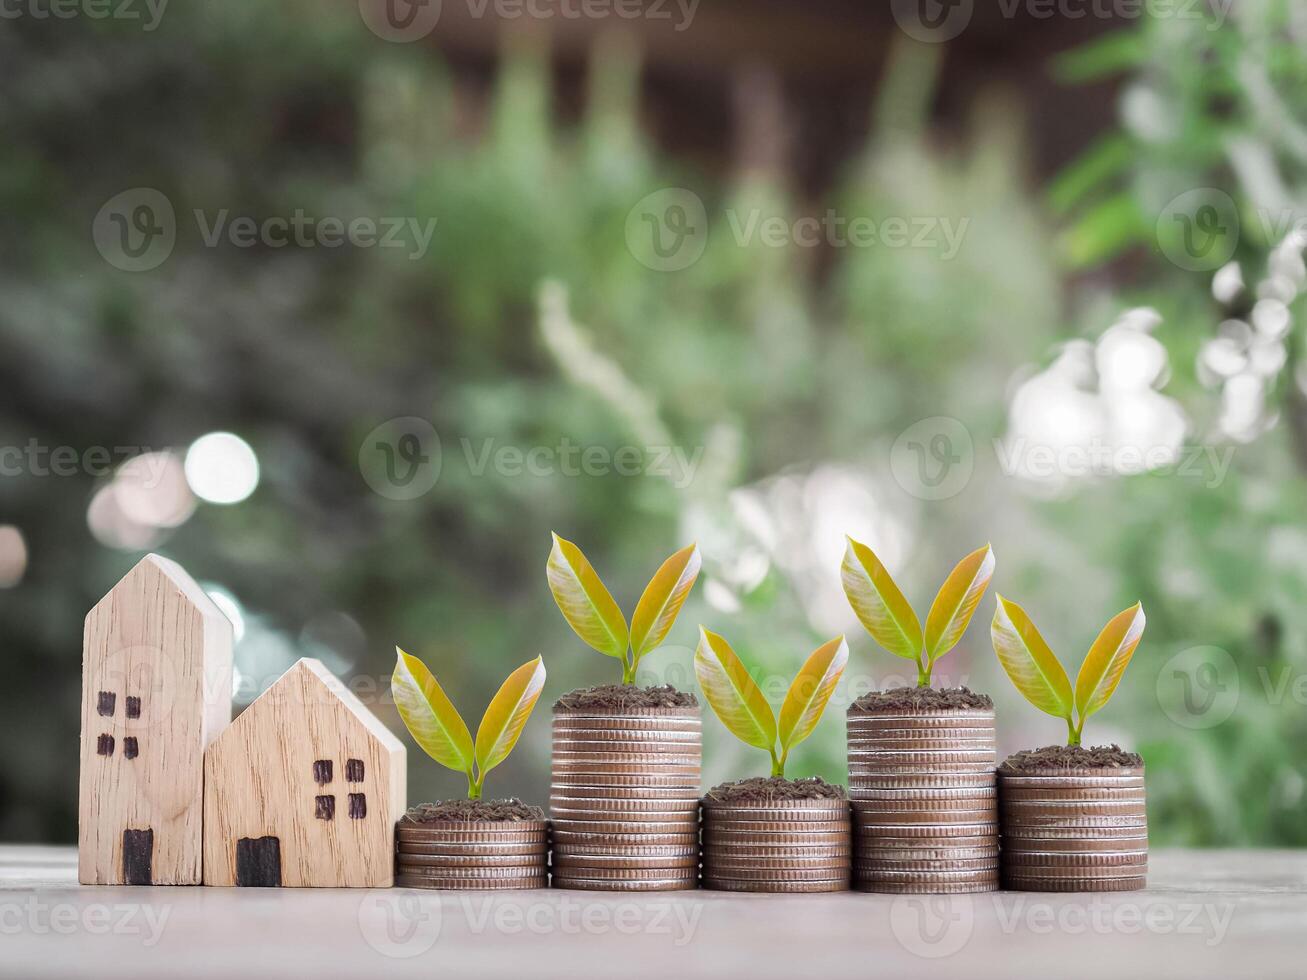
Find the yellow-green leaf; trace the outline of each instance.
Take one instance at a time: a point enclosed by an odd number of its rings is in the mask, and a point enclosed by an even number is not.
[[[440,764],[454,770],[470,774],[473,770],[474,748],[469,729],[434,677],[422,662],[396,647],[397,661],[392,677],[392,691],[398,712],[413,738],[424,751]]]
[[[884,566],[869,547],[847,537],[847,547],[841,570],[843,585],[850,604],[864,626],[876,641],[890,653],[912,660],[918,660],[923,644],[921,628],[916,615]]]
[[[796,675],[788,690],[779,715],[778,731],[781,748],[786,751],[801,742],[810,735],[830,699],[847,663],[848,649],[845,637],[841,635],[824,644],[812,653]]]
[[[700,636],[694,659],[695,672],[706,699],[727,729],[747,744],[772,751],[776,740],[776,722],[770,706],[744,665],[724,638],[701,627]]]
[[[995,561],[991,546],[987,544],[964,558],[955,566],[935,597],[927,617],[925,631],[925,645],[928,661],[932,664],[956,645],[965,631],[994,573]]]
[[[545,685],[546,672],[540,656],[518,668],[510,675],[492,699],[483,716],[477,732],[475,752],[478,769],[478,780],[483,779],[487,772],[502,762],[512,750]]]
[[[1070,720],[1072,712],[1072,692],[1070,682],[1063,668],[1023,609],[999,595],[991,630],[992,642],[1000,663],[1018,690],[1036,707],[1054,716]]]
[[[571,627],[584,642],[603,654],[625,660],[628,642],[627,625],[619,607],[585,556],[576,545],[553,534],[553,544],[547,565],[549,587],[560,610]]]
[[[1103,707],[1111,697],[1142,636],[1146,621],[1141,604],[1137,604],[1116,615],[1104,628],[1092,645],[1081,667],[1076,681],[1075,702],[1081,721]]]
[[[695,582],[701,566],[701,559],[696,545],[692,545],[678,551],[665,561],[648,584],[635,609],[631,620],[630,641],[636,659],[659,646],[671,628]]]

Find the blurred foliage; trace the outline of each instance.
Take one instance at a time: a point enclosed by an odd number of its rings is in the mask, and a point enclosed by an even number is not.
[[[1101,272],[1107,262],[1122,270],[1130,285],[1114,294],[1116,304],[1149,304],[1164,316],[1158,335],[1168,347],[1173,372],[1166,389],[1183,402],[1195,424],[1190,439],[1210,456],[1188,478],[1141,476],[1102,486],[1046,508],[1045,518],[1082,542],[1081,562],[1115,571],[1113,601],[1144,600],[1148,631],[1122,688],[1149,768],[1150,817],[1168,839],[1183,843],[1305,843],[1307,833],[1294,815],[1301,808],[1307,760],[1301,748],[1307,724],[1303,701],[1289,686],[1307,673],[1307,554],[1301,352],[1302,297],[1290,302],[1294,325],[1286,341],[1290,363],[1268,390],[1269,432],[1247,444],[1221,437],[1213,425],[1217,399],[1205,387],[1198,364],[1201,345],[1258,299],[1274,294],[1270,252],[1307,214],[1307,88],[1307,26],[1301,6],[1285,0],[1255,0],[1231,7],[1227,24],[1186,18],[1144,19],[1136,29],[1107,36],[1059,58],[1055,73],[1066,83],[1118,78],[1121,127],[1103,135],[1049,186],[1048,199],[1065,224],[1061,250],[1074,267]],[[1211,273],[1185,271],[1168,262],[1160,243],[1159,217],[1171,199],[1194,188],[1215,188],[1234,199],[1240,217],[1236,259],[1250,285],[1233,309],[1214,301]],[[1218,684],[1237,693],[1237,710],[1221,724],[1187,731],[1156,710],[1160,689],[1172,682],[1171,661],[1199,645],[1231,654],[1235,669]],[[1100,294],[1086,304],[1084,322],[1103,322]],[[1233,463],[1222,480],[1211,461],[1227,456]]]
[[[395,642],[430,664],[459,704],[489,699],[507,669],[541,652],[550,672],[545,698],[612,678],[559,618],[544,580],[551,528],[578,542],[601,569],[619,605],[632,606],[659,556],[697,539],[705,570],[665,648],[646,657],[641,677],[690,687],[693,623],[728,631],[748,661],[786,682],[798,655],[852,621],[837,582],[845,530],[873,541],[909,597],[928,595],[965,542],[993,541],[1003,593],[1022,599],[1059,649],[1084,648],[1107,613],[1142,598],[1150,625],[1120,695],[1098,723],[1145,752],[1156,842],[1302,843],[1302,706],[1256,698],[1259,668],[1304,670],[1303,486],[1283,427],[1245,448],[1220,487],[1162,475],[1095,484],[1067,500],[1036,502],[1000,470],[987,447],[1002,433],[1012,372],[1087,325],[1107,323],[1125,300],[1100,289],[1067,290],[1061,263],[1099,264],[1148,233],[1147,171],[1178,161],[1207,180],[1222,179],[1217,127],[1269,127],[1264,113],[1211,111],[1215,95],[1265,104],[1230,65],[1257,40],[1229,30],[1209,42],[1228,58],[1224,72],[1144,28],[1126,44],[1063,63],[1074,76],[1114,68],[1166,83],[1183,99],[1179,133],[1163,145],[1117,133],[1041,196],[1030,193],[1020,105],[1013,93],[978,92],[959,139],[944,147],[927,125],[940,48],[900,47],[878,92],[870,136],[827,199],[804,200],[780,172],[704,173],[651,147],[639,123],[639,49],[616,37],[594,47],[581,118],[563,124],[554,111],[548,50],[527,39],[507,45],[490,89],[458,77],[423,45],[386,44],[363,30],[353,5],[251,2],[172,8],[152,35],[112,21],[9,22],[1,35],[3,144],[0,153],[0,445],[176,447],[216,428],[240,432],[259,452],[264,482],[246,503],[204,507],[159,546],[203,580],[231,590],[246,612],[237,666],[263,688],[297,655],[314,654],[350,678],[373,681],[382,719],[400,730],[385,688]],[[24,749],[0,759],[0,838],[73,840],[81,616],[139,555],[102,548],[86,530],[91,477],[0,479],[0,521],[21,527],[32,556],[23,584],[0,594],[9,657],[0,708]],[[190,214],[288,215],[299,208],[312,215],[436,217],[433,248],[419,261],[382,249],[205,247]],[[925,248],[777,248],[733,239],[721,214],[821,215],[826,209],[876,219],[917,216],[968,222],[955,255]],[[1199,642],[1238,651],[1247,693],[1234,720],[1210,731],[1185,731],[1158,712],[1154,681],[1170,654]],[[123,274],[100,259],[87,229],[102,204],[124,188],[159,188],[180,217],[176,251],[152,273]],[[674,275],[645,269],[623,243],[627,214],[646,194],[665,186],[693,189],[715,221],[702,259]],[[897,434],[928,415],[962,419],[978,451],[967,492],[927,502],[896,484],[887,461]],[[387,418],[431,418],[444,445],[440,482],[416,502],[370,492],[357,467],[362,439]],[[699,462],[692,478],[516,472],[476,462],[487,449],[561,446],[679,448]],[[1003,681],[984,630],[971,628],[939,680],[993,691],[1003,714],[1004,751],[1058,740]],[[1213,327],[1199,279],[1153,263],[1148,276],[1174,352]],[[496,779],[496,793],[547,798],[548,718],[541,714]],[[842,727],[830,718],[790,759],[790,775],[844,776]],[[859,633],[832,714],[896,668]],[[747,749],[705,725],[705,784],[759,772]],[[463,786],[412,751],[411,802],[461,794]],[[1276,92],[1302,76],[1301,46],[1264,64]],[[358,623],[357,641],[319,625],[332,612]],[[1201,398],[1196,382],[1177,371],[1172,390]],[[1055,219],[1070,228],[1070,252],[1056,248]]]

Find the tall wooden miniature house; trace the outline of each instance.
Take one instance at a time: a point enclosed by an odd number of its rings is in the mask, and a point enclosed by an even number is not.
[[[152,554],[141,560],[85,617],[79,800],[79,880],[85,884],[199,884],[202,880],[203,751],[231,720],[233,634],[231,624],[200,586],[175,562]]]
[[[316,659],[301,659],[248,707],[210,747],[206,755],[204,852],[206,886],[388,887],[393,884],[395,825],[406,808],[406,760],[404,745]]]

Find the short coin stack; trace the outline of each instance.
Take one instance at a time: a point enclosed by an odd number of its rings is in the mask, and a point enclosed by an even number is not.
[[[401,822],[396,831],[397,860],[395,882],[396,887],[446,889],[513,889],[548,887],[548,826],[545,820],[505,821],[446,821],[417,825]]]
[[[854,888],[864,891],[903,893],[965,893],[997,890],[999,883],[999,840],[995,773],[996,751],[994,712],[992,708],[890,708],[866,711],[856,703],[847,714],[847,731],[850,796],[854,813]]]
[[[699,859],[699,788],[702,748],[702,725],[699,707],[628,707],[620,708],[555,709],[553,725],[552,783],[550,802],[553,831],[553,885],[558,888],[639,891],[691,889],[697,887]]]
[[[850,807],[846,799],[793,799],[770,801],[724,802],[705,797],[703,804],[703,883],[705,888],[730,891],[800,893],[846,891],[850,885]]]
[[[1144,770],[1143,766],[1011,773],[999,770],[999,786],[1002,811],[1003,885],[1007,889],[1035,891],[1128,891],[1146,887],[1148,845],[1145,806]]]

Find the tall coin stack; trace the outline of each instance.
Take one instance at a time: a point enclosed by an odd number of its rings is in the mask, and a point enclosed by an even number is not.
[[[1013,773],[1000,770],[999,783],[1002,810],[1003,884],[1007,889],[1037,891],[1127,891],[1145,888],[1148,847],[1143,766]]]
[[[996,748],[993,708],[904,709],[864,710],[855,704],[846,715],[850,793],[854,814],[854,887],[861,891],[904,893],[965,893],[997,890],[999,883],[999,836],[995,772]]]
[[[450,821],[437,824],[412,825],[401,822],[396,831],[396,886],[441,889],[509,889],[542,888],[548,886],[548,833],[546,821]]]
[[[850,886],[850,813],[847,799],[800,799],[771,801],[725,802],[706,797],[703,802],[703,871],[705,888],[731,891],[801,893],[844,891]]]
[[[699,707],[680,707],[559,709],[554,710],[552,774],[550,803],[553,829],[553,885],[558,888],[639,891],[691,889],[697,887],[699,859],[699,788],[703,734]]]

